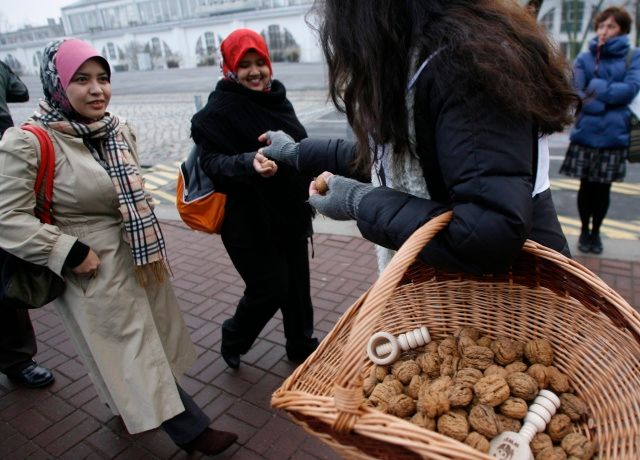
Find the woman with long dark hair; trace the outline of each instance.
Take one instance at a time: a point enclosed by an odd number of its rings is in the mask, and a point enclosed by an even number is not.
[[[572,107],[578,100],[568,80],[569,66],[561,54],[550,44],[546,34],[524,8],[515,2],[490,0],[378,1],[350,0],[328,0],[315,3],[321,41],[329,69],[330,94],[336,106],[345,111],[358,142],[307,140],[295,143],[283,133],[268,132],[262,138],[271,144],[261,150],[265,155],[294,164],[303,172],[317,174],[325,170],[348,176],[370,171],[374,186],[325,172],[329,189],[325,195],[319,194],[312,182],[310,202],[322,213],[334,219],[355,219],[364,237],[386,248],[397,249],[421,224],[451,208],[454,221],[422,250],[420,257],[431,265],[474,272],[504,271],[515,258],[527,237],[569,255],[568,246],[559,224],[549,189],[547,148],[538,136],[558,131],[572,121]]]
[[[602,253],[603,246],[600,234],[600,228],[609,208],[611,183],[617,181],[622,181],[626,174],[626,159],[630,138],[629,110],[628,105],[640,89],[640,55],[634,51],[630,44],[628,35],[632,21],[630,15],[621,7],[610,7],[599,13],[594,20],[596,35],[590,42],[588,51],[579,55],[575,62],[574,81],[576,89],[584,100],[584,105],[570,136],[571,142],[560,170],[561,174],[580,179],[577,204],[581,222],[581,232],[577,248],[582,252]]]

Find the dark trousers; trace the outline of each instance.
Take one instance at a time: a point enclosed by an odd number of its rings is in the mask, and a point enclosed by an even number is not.
[[[245,292],[236,309],[234,316],[223,324],[223,353],[244,354],[249,350],[261,331],[279,308],[282,312],[284,331],[287,342],[287,348],[308,342],[313,335],[313,310],[310,294],[310,281],[307,239],[290,241],[283,243],[268,243],[259,248],[246,248],[225,244],[226,249],[235,267],[246,284]]]
[[[185,444],[193,440],[207,428],[210,422],[209,418],[188,394],[177,384],[176,384],[182,402],[185,408],[185,411],[162,423],[161,426],[175,444]]]
[[[5,372],[16,372],[21,370],[32,362],[32,357],[37,353],[37,348],[35,336],[28,310],[14,308],[4,304],[0,306],[0,371]]]

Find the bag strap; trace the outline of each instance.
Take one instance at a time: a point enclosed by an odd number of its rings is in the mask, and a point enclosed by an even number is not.
[[[55,169],[55,153],[51,139],[44,129],[34,125],[25,124],[20,127],[24,130],[28,131],[35,135],[39,142],[41,155],[34,189],[36,197],[36,206],[35,215],[44,223],[52,224],[52,218],[53,185]],[[40,197],[42,201],[38,202]],[[43,189],[43,181],[44,183],[44,192]]]

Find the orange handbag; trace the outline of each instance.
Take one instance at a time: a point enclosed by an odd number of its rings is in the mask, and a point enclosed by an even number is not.
[[[191,150],[186,159],[180,166],[176,189],[176,206],[182,220],[192,229],[210,233],[220,233],[224,217],[226,194],[216,191],[213,181],[206,175],[200,164],[199,151],[198,146],[194,146]]]

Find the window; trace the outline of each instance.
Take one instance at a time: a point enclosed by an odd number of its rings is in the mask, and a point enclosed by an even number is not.
[[[568,0],[564,0],[562,3],[562,11],[561,32],[572,33],[577,33],[582,30],[584,13],[585,8],[584,1]]]
[[[107,55],[109,60],[116,60],[117,58],[116,50],[114,45],[112,42],[108,42],[110,43],[107,43]]]
[[[544,27],[549,31],[553,31],[554,21],[555,12],[555,8],[547,12],[540,20],[540,24]]]

